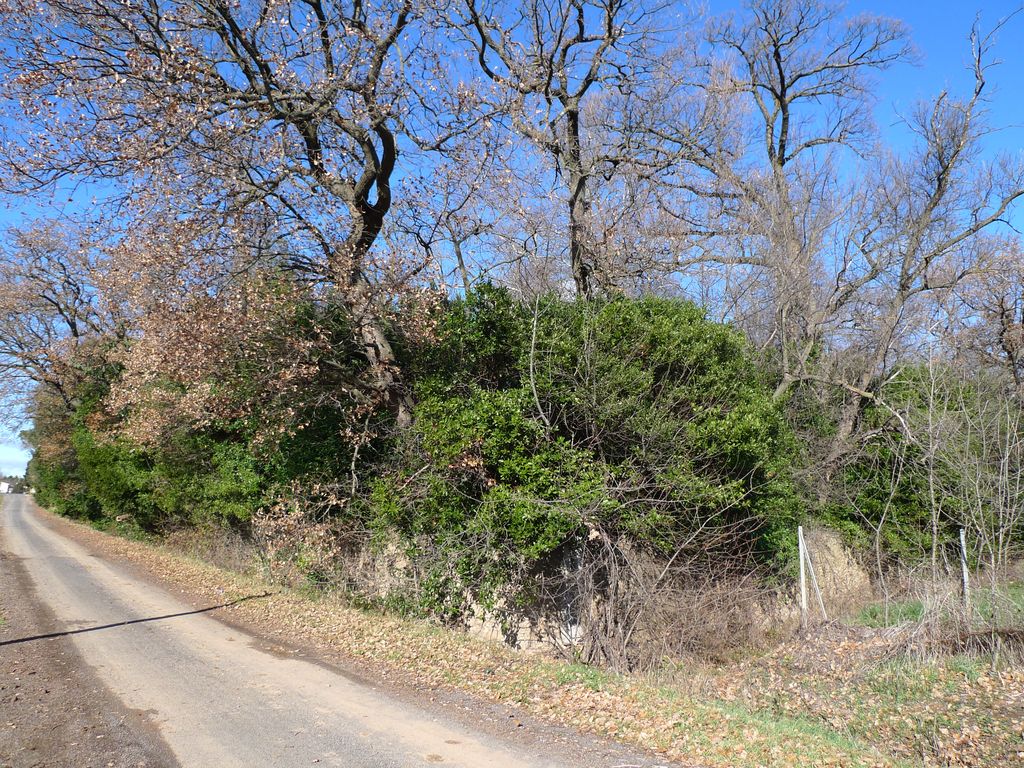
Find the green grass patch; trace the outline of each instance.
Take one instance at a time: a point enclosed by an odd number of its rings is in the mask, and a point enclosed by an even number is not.
[[[978,584],[972,588],[972,607],[975,613],[975,620],[985,623],[994,623],[1004,625],[1015,625],[1024,622],[1024,582],[1016,581],[996,586],[994,594],[991,587]],[[854,618],[854,624],[872,628],[882,628],[920,620],[924,614],[924,606],[920,600],[890,601],[887,616],[885,603],[874,603],[867,606]]]
[[[885,603],[877,603],[867,606],[855,617],[854,622],[859,625],[874,628],[880,628],[888,626],[895,626],[903,623],[917,621],[922,618],[924,611],[923,604],[917,600],[890,602],[887,615]]]
[[[974,604],[978,615],[983,622],[1006,626],[1011,626],[1024,623],[1024,582],[1012,582],[996,586],[995,592],[989,587],[978,586],[974,593]]]
[[[776,712],[751,710],[737,703],[713,701],[705,704],[690,702],[683,720],[675,725],[678,738],[691,745],[695,754],[712,765],[731,766],[783,765],[788,766],[840,766],[855,768],[878,765],[883,755],[873,746],[854,735],[837,730],[815,718],[780,714]],[[908,762],[890,760],[888,764],[894,766],[910,766]]]
[[[555,682],[560,685],[575,684],[581,684],[594,691],[600,691],[607,687],[610,675],[601,669],[581,664],[568,664],[555,667]]]

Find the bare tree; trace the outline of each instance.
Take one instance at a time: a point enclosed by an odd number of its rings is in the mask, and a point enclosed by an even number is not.
[[[15,421],[24,417],[23,408],[29,397],[38,387],[44,388],[68,410],[74,407],[84,372],[102,362],[101,344],[118,340],[125,330],[124,317],[101,301],[96,282],[103,258],[84,232],[75,232],[54,222],[41,222],[28,229],[10,231],[8,240],[0,249],[0,375],[3,381],[6,418]]]
[[[395,229],[407,237],[409,249],[421,249],[426,262],[442,271],[441,279],[446,286],[451,278],[466,293],[476,282],[505,266],[494,256],[501,251],[500,236],[501,222],[513,216],[508,195],[509,179],[502,169],[508,167],[510,150],[496,133],[488,128],[489,120],[485,120],[465,132],[448,148],[429,176],[416,182],[396,216]]]
[[[534,0],[524,4],[464,0],[452,14],[454,28],[471,46],[477,63],[505,120],[503,127],[536,148],[559,181],[565,215],[570,272],[578,296],[592,298],[609,280],[602,272],[594,197],[598,183],[608,183],[631,164],[664,165],[658,150],[635,145],[642,113],[631,102],[643,90],[654,66],[655,19],[662,7],[625,0],[569,0],[551,3]],[[615,107],[602,105],[602,100],[615,100]]]
[[[933,457],[929,465],[930,481],[939,486],[932,498],[939,508],[936,515],[953,520],[957,526],[966,529],[978,563],[986,566],[993,577],[1019,554],[1024,523],[1024,417],[1019,402],[1008,394],[1000,375],[963,369],[949,363],[932,364],[936,372],[926,406],[928,413],[941,412],[942,419],[928,418],[928,430],[919,430]]]
[[[944,92],[905,118],[917,147],[899,156],[880,147],[870,120],[873,76],[912,55],[901,23],[872,16],[843,17],[839,6],[814,0],[756,0],[742,18],[712,23],[707,37],[713,53],[697,86],[706,102],[697,110],[684,101],[679,108],[681,130],[658,137],[677,144],[687,157],[674,188],[685,192],[667,212],[679,222],[678,259],[682,269],[716,267],[729,277],[722,300],[735,320],[778,361],[777,399],[786,399],[798,383],[838,387],[844,396],[835,433],[822,458],[824,489],[838,462],[857,447],[859,415],[896,368],[901,349],[910,344],[926,319],[926,298],[947,291],[989,259],[997,244],[986,232],[998,225],[1024,191],[1024,169],[1009,157],[983,163],[979,154],[986,133],[984,96],[992,37],[972,32],[974,90],[963,99]],[[691,235],[695,222],[703,237],[695,249]]]
[[[963,364],[984,368],[993,368],[1007,372],[1018,397],[1024,396],[1024,254],[1018,241],[1006,240],[1001,243],[990,263],[963,282],[956,292],[956,300],[950,312],[950,325],[956,335],[958,356]]]
[[[118,182],[123,215],[144,216],[156,206],[177,217],[200,216],[244,238],[241,225],[253,211],[264,210],[278,222],[279,249],[291,268],[329,287],[347,310],[372,372],[367,381],[403,424],[409,420],[409,401],[383,321],[371,257],[392,205],[401,146],[438,146],[451,134],[454,109],[444,103],[436,84],[445,80],[432,47],[425,42],[427,7],[409,0],[370,4],[340,0],[291,0],[280,3],[164,0],[52,0],[41,4],[5,0],[0,15],[8,52],[0,72],[0,98],[5,116],[2,184],[7,191],[27,192],[95,179]],[[420,133],[421,93],[434,95],[430,136]]]
[[[685,234],[696,225],[712,236],[695,254],[680,253],[683,264],[715,262],[747,275],[736,283],[738,290],[762,297],[767,305],[766,327],[755,335],[781,351],[779,395],[785,394],[812,353],[837,308],[828,306],[830,261],[842,262],[843,251],[831,248],[849,215],[856,215],[856,203],[841,192],[840,163],[871,149],[870,94],[872,75],[907,57],[909,50],[902,24],[892,20],[865,16],[844,21],[837,6],[810,0],[766,0],[749,4],[743,17],[711,22],[708,29],[709,59],[703,62],[704,78],[695,84],[704,103],[694,110],[691,102],[682,102],[676,132],[660,137],[680,145],[687,159],[677,186],[688,195],[679,199],[687,205],[668,210],[682,220]],[[748,283],[762,284],[752,291]]]

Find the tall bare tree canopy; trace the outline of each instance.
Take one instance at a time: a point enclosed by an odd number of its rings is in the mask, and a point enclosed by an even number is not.
[[[571,278],[578,296],[591,299],[608,280],[597,255],[599,225],[594,219],[594,196],[599,181],[610,182],[621,166],[646,160],[636,143],[638,115],[630,113],[630,96],[650,88],[656,45],[656,19],[666,6],[625,1],[494,3],[467,0],[452,11],[455,35],[466,41],[485,80],[492,85],[496,110],[509,129],[542,153],[547,164],[555,169],[564,193],[559,195],[566,210],[566,240]]]
[[[125,331],[125,318],[102,299],[97,281],[102,270],[102,257],[86,233],[65,230],[55,224],[43,222],[29,229],[12,231],[0,254],[0,370],[4,383],[3,401],[8,416],[18,413],[18,407],[37,388],[42,387],[69,406],[73,403],[76,389],[86,377],[88,369],[103,357],[96,345],[104,338],[115,339]]]

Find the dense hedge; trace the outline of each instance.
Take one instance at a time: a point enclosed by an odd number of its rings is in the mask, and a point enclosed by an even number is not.
[[[597,531],[666,558],[701,529],[731,532],[709,540],[706,547],[779,569],[791,555],[792,531],[802,506],[788,474],[794,439],[738,332],[710,321],[690,302],[655,298],[568,302],[551,298],[528,307],[501,289],[485,286],[444,306],[429,340],[399,340],[415,404],[414,427],[403,431],[387,429],[387,414],[374,415],[375,430],[355,460],[344,435],[352,406],[307,408],[298,429],[269,444],[254,438],[268,404],[250,408],[247,419],[176,430],[157,447],[134,445],[115,428],[124,415],[103,413],[104,391],[118,372],[106,369],[70,415],[56,408],[40,412],[32,439],[39,446],[29,471],[41,501],[66,514],[93,520],[119,520],[153,532],[179,525],[226,524],[244,528],[253,511],[271,505],[284,489],[329,480],[347,484],[354,469],[359,492],[333,512],[344,527],[373,532],[380,541],[401,541],[408,554],[430,564],[420,599],[427,610],[450,617],[464,612],[466,595],[488,603],[516,582],[518,599],[530,598],[524,575],[553,568]],[[66,439],[47,441],[47,433],[60,432]]]
[[[573,303],[551,300],[526,308],[501,290],[485,287],[448,307],[436,343],[416,352],[416,418],[414,428],[398,438],[397,460],[375,479],[370,515],[372,524],[405,540],[410,554],[430,564],[428,607],[444,615],[463,613],[467,594],[489,605],[512,582],[517,599],[529,599],[530,574],[550,569],[598,534],[648,549],[654,557],[671,558],[684,543],[696,543],[728,561],[763,564],[778,571],[792,555],[792,534],[802,506],[788,477],[793,438],[737,331],[707,321],[699,309],[685,301],[652,299]]]
[[[997,438],[1011,412],[987,414],[983,379],[969,387],[935,379],[936,371],[908,369],[884,389],[885,404],[868,404],[859,428],[872,438],[835,472],[827,498],[816,498],[801,473],[817,443],[829,439],[837,409],[826,391],[799,387],[785,403],[774,398],[770,368],[732,327],[708,321],[700,309],[687,301],[660,298],[519,302],[505,290],[486,285],[436,310],[430,335],[395,339],[414,406],[413,426],[396,430],[386,409],[344,394],[360,365],[358,350],[332,341],[350,336],[330,308],[301,307],[292,315],[299,334],[321,334],[316,378],[268,395],[255,382],[274,379],[251,353],[229,362],[211,384],[230,396],[234,417],[171,425],[157,444],[135,444],[119,426],[133,414],[108,411],[108,392],[121,374],[115,365],[100,366],[68,405],[41,389],[27,440],[35,449],[28,476],[42,503],[70,516],[152,532],[183,526],[231,526],[246,533],[255,512],[316,506],[316,515],[296,518],[372,548],[399,548],[416,573],[415,590],[391,596],[410,609],[461,620],[474,602],[488,607],[530,604],[546,577],[597,562],[600,546],[620,554],[594,567],[593,579],[607,580],[618,556],[637,562],[696,563],[720,575],[754,570],[772,580],[792,565],[795,526],[808,509],[845,534],[851,544],[881,553],[885,564],[911,563],[929,556],[933,529],[952,542],[969,493],[955,467],[993,464],[975,443],[977,424],[956,421],[964,410],[987,419]],[[942,445],[930,463],[920,442],[902,439],[893,426],[894,408],[907,420],[924,419],[937,402],[944,410]],[[331,567],[302,540],[288,551],[298,567],[320,580]],[[273,347],[282,329],[261,348],[269,366],[287,356]]]

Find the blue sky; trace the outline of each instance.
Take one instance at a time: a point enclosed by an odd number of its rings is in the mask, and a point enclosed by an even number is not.
[[[20,442],[15,439],[9,440],[8,442],[0,443],[0,474],[7,475],[23,475],[28,457],[28,453],[21,447]]]
[[[947,87],[955,93],[967,93],[972,85],[968,36],[974,19],[979,16],[983,29],[989,30],[1000,20],[1021,7],[1022,0],[993,0],[989,2],[942,0],[935,2],[889,2],[866,0],[854,0],[847,5],[850,12],[869,12],[896,17],[907,23],[921,58],[916,66],[902,65],[884,74],[879,86],[877,120],[880,128],[898,146],[904,133],[899,126],[899,115],[907,113],[917,101],[930,98]],[[987,138],[988,148],[993,151],[1024,152],[1024,39],[1024,12],[1009,21],[997,36],[993,56],[1002,63],[990,73],[989,95],[991,124],[1006,128]],[[22,474],[28,456],[15,435],[0,435],[0,472]],[[9,200],[0,200],[0,229],[21,223],[39,213],[40,209]],[[722,9],[726,4],[711,2],[713,12]],[[1016,221],[1024,221],[1024,212],[1017,212]]]
[[[978,3],[949,1],[892,3],[857,0],[848,5],[850,11],[867,11],[895,17],[906,22],[922,59],[918,65],[897,67],[885,74],[879,90],[879,124],[884,130],[895,121],[898,112],[904,112],[917,101],[933,97],[945,87],[959,93],[967,93],[972,85],[972,76],[968,69],[970,62],[969,32],[976,16],[980,18],[982,30],[991,30],[999,20],[1008,16],[1021,7],[1021,0],[996,0]],[[991,148],[1020,152],[1024,145],[1024,100],[1020,86],[1024,79],[1024,12],[1009,21],[996,35],[992,56],[1001,63],[990,72],[988,87],[992,124],[1002,126],[1014,126],[990,138]]]

